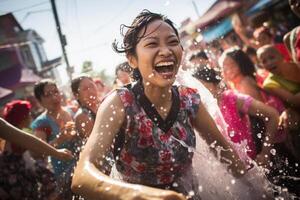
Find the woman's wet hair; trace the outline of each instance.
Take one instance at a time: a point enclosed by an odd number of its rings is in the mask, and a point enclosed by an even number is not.
[[[219,84],[221,80],[221,78],[217,72],[212,68],[208,67],[200,67],[202,68],[197,68],[193,73],[193,77],[197,78],[196,79],[204,81],[210,83]]]
[[[132,73],[133,69],[129,64],[127,61],[125,62],[124,62],[118,65],[117,66],[115,70],[115,75],[117,76],[118,71],[120,71],[127,72],[128,74]]]
[[[91,80],[92,82],[93,80],[89,75],[85,74],[82,74],[72,79],[71,84],[71,89],[74,96],[77,96],[79,93],[79,87],[82,80],[86,78]],[[77,100],[80,105],[82,104],[80,102],[78,98]]]
[[[55,85],[56,87],[56,82],[54,80],[50,79],[44,79],[34,85],[34,94],[35,98],[39,101],[41,101],[41,97],[44,96],[44,89],[46,85]]]
[[[120,27],[120,32],[123,37],[123,42],[121,45],[116,41],[113,42],[112,46],[114,50],[118,53],[124,53],[131,56],[136,56],[136,47],[139,42],[142,38],[146,37],[147,26],[152,22],[156,20],[161,20],[165,22],[171,26],[178,38],[179,38],[179,34],[172,21],[165,16],[161,14],[151,12],[148,10],[143,10],[133,21],[131,25],[129,26],[122,24]],[[142,78],[138,68],[133,69],[133,74],[132,76],[134,80],[141,80]],[[142,34],[139,32],[143,30]]]
[[[230,57],[231,59],[235,61],[240,70],[241,74],[245,76],[255,77],[255,67],[252,61],[248,55],[239,48],[235,47],[234,47],[224,51],[219,59],[219,62],[220,66],[223,66],[223,63],[226,57]]]

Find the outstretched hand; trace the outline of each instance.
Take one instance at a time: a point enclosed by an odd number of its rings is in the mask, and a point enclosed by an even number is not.
[[[71,160],[73,157],[72,152],[67,149],[57,149],[57,155],[56,157],[61,160]]]

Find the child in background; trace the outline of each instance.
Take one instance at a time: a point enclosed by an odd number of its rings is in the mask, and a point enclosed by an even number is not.
[[[300,67],[293,63],[289,63],[285,61],[281,55],[275,47],[271,45],[267,45],[258,49],[257,54],[261,65],[267,70],[271,72],[263,84],[263,88],[276,95],[291,106],[300,109]]]

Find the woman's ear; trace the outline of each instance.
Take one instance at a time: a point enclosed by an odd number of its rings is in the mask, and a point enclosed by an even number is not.
[[[135,67],[136,69],[138,65],[137,62],[138,64],[136,56],[127,54],[126,57],[130,66],[135,69]]]

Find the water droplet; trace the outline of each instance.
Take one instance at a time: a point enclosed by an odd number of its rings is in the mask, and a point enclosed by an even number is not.
[[[272,155],[276,155],[276,150],[275,149],[271,149],[270,152]]]
[[[146,82],[146,86],[149,86],[150,84],[150,82]]]
[[[85,127],[85,123],[82,123],[81,126],[84,127]]]
[[[233,130],[229,132],[229,136],[232,137],[236,136],[235,135],[235,130],[234,132]]]
[[[258,132],[257,137],[261,139],[262,138],[262,134],[260,132],[259,134]]]
[[[148,77],[150,78],[154,76],[154,73],[151,73]]]
[[[233,186],[236,182],[236,180],[232,179],[231,182],[231,183]]]
[[[171,185],[174,187],[178,187],[178,183],[176,182],[175,182]]]
[[[113,117],[110,117],[110,121],[113,121]]]
[[[203,187],[200,185],[198,188],[200,193],[201,192],[203,191]]]
[[[195,194],[196,193],[192,190],[188,192],[189,197],[190,196],[194,196]]]

